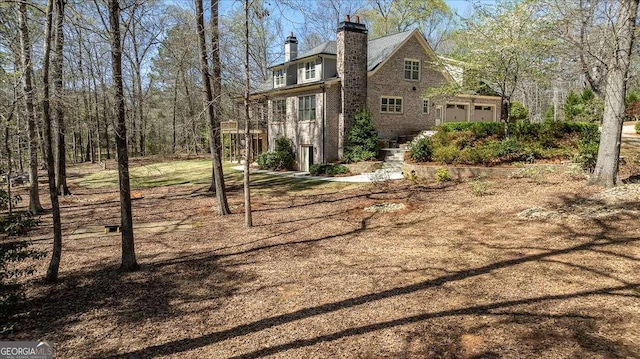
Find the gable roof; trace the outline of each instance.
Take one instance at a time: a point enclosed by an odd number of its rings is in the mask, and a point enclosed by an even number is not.
[[[300,59],[317,55],[322,54],[337,55],[337,46],[336,41],[326,41],[321,44],[317,46],[312,49],[301,54],[294,59],[294,61]]]
[[[415,30],[409,30],[407,31],[374,39],[368,41],[367,71],[373,71],[382,63],[410,37]],[[336,41],[326,41],[312,49],[299,55],[290,61],[294,61],[322,54],[333,55],[337,55],[337,45]],[[283,65],[286,63],[283,63],[272,66],[275,67]]]
[[[403,32],[370,40],[369,39],[368,46],[367,67],[367,71],[372,71],[374,70],[387,59],[410,37],[414,30],[410,30]]]

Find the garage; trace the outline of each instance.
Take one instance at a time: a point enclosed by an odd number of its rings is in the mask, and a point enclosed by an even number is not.
[[[445,122],[467,122],[469,117],[468,118],[469,109],[468,105],[464,104],[447,104],[445,112]]]
[[[491,122],[495,121],[495,106],[485,105],[475,105],[474,108],[472,121],[477,122]]]

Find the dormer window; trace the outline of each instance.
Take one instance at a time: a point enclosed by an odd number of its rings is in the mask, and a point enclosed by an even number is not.
[[[303,64],[304,70],[304,79],[307,80],[315,79],[316,77],[316,70],[315,61],[308,61],[310,62],[306,62]]]
[[[274,87],[278,87],[283,86],[285,85],[286,71],[285,69],[281,69],[274,71]]]

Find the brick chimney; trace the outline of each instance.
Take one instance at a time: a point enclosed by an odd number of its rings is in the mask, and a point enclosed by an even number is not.
[[[290,32],[289,36],[286,38],[285,43],[285,62],[288,62],[296,58],[298,54],[297,53],[297,47],[298,43],[297,39],[293,34],[293,32]]]
[[[344,139],[349,128],[355,117],[356,111],[366,108],[367,98],[367,71],[368,31],[365,25],[360,23],[359,16],[355,16],[355,21],[351,22],[351,18],[348,14],[344,21],[340,23],[337,29],[337,73],[341,80],[342,91],[341,112],[339,123],[339,157],[342,157],[344,146]]]

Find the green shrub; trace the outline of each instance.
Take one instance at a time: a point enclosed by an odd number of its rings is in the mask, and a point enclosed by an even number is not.
[[[295,156],[293,150],[293,143],[291,139],[284,137],[278,137],[275,142],[275,151],[266,152],[256,156],[256,161],[260,169],[277,170],[292,169]]]
[[[349,169],[346,166],[339,164],[323,163],[325,164],[315,164],[310,167],[309,171],[311,175],[319,175],[324,174],[332,176],[334,175],[343,174],[349,173]]]
[[[600,139],[600,134],[596,124],[590,124],[595,127],[585,127],[581,129],[577,145],[578,152],[574,160],[582,166],[586,170],[592,171],[596,163]]]
[[[637,124],[636,122],[635,129],[636,134],[640,134],[640,122],[638,122]]]
[[[513,100],[514,101],[510,101],[509,111],[509,115],[510,121],[519,122],[517,121],[528,122],[529,120],[529,114],[527,109],[521,102]]]
[[[411,184],[416,184],[418,179],[418,176],[415,170],[407,171],[404,168],[402,172],[404,179],[408,180]]]
[[[418,162],[427,162],[431,161],[433,153],[433,143],[429,137],[421,137],[411,142],[409,149],[409,155],[412,160]]]
[[[493,184],[492,182],[488,181],[484,181],[479,178],[478,178],[468,183],[473,194],[477,196],[483,196],[487,194],[489,189]]]
[[[496,157],[494,146],[490,144],[484,144],[473,147],[464,148],[459,152],[458,156],[454,161],[455,163],[472,165],[479,164],[487,164],[493,161]]]
[[[442,163],[451,164],[455,162],[460,156],[460,151],[457,147],[451,146],[444,146],[442,147],[438,147],[434,148],[433,155],[432,157],[434,161]]]
[[[12,207],[15,207],[22,199],[20,195],[15,195],[10,198],[9,195],[6,190],[2,189],[0,189],[0,210],[4,210],[8,209],[9,206],[9,202],[11,202]]]
[[[435,180],[439,183],[447,182],[452,180],[451,176],[449,172],[446,168],[438,168],[436,171],[435,176]]]
[[[357,112],[353,123],[348,130],[346,137],[346,141],[343,159],[348,162],[357,162],[371,160],[377,157],[379,150],[379,143],[377,133],[373,124],[373,121],[371,113],[365,110]]]
[[[31,244],[26,241],[22,241],[11,238],[9,236],[16,236],[25,235],[40,223],[39,219],[32,216],[31,212],[14,212],[0,217],[0,233],[6,233],[8,236],[4,238],[0,238],[0,320],[3,324],[0,333],[6,333],[14,330],[9,320],[14,308],[24,300],[24,293],[20,284],[15,281],[17,278],[28,275],[33,273],[35,269],[33,265],[26,265],[21,262],[31,259],[39,259],[45,256],[46,252],[34,250],[29,248]],[[10,199],[14,203],[22,200],[18,197],[10,198],[4,190],[0,190],[5,206]]]
[[[504,124],[497,122],[450,122],[442,124],[437,131],[451,132],[470,131],[475,138],[481,138],[493,136],[500,138],[504,137]]]
[[[597,159],[599,146],[599,135],[593,135],[589,136],[584,136],[580,138],[577,144],[577,153],[574,158],[574,161],[580,165],[584,170],[591,172],[595,167]]]
[[[30,212],[26,211],[22,211],[18,212],[14,212],[10,214],[0,218],[0,233],[5,233],[9,236],[19,236],[26,235],[28,231],[36,227],[40,224],[40,219],[33,216]]]

